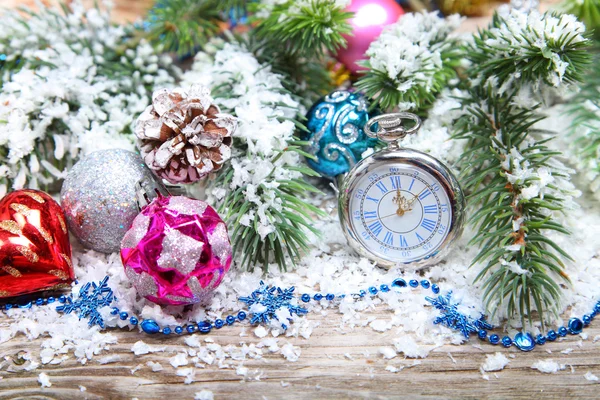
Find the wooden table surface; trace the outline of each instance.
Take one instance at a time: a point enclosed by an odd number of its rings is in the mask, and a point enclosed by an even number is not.
[[[262,358],[242,362],[249,372],[246,378],[236,373],[237,361],[228,361],[233,368],[220,368],[215,365],[196,368],[192,384],[184,384],[185,378],[176,374],[177,370],[170,365],[169,358],[189,350],[182,337],[149,336],[134,332],[114,331],[119,343],[84,365],[72,358],[57,365],[46,364],[33,371],[10,372],[18,369],[18,354],[25,349],[39,355],[41,340],[30,341],[21,336],[0,345],[0,400],[22,397],[68,399],[90,398],[191,399],[202,390],[212,391],[216,399],[242,398],[247,399],[353,399],[434,398],[489,399],[522,398],[600,398],[598,382],[587,380],[584,376],[588,371],[600,377],[600,342],[593,343],[593,338],[600,334],[600,320],[584,331],[590,337],[579,346],[579,338],[570,335],[564,340],[536,347],[532,352],[524,353],[516,349],[490,345],[473,338],[469,344],[432,348],[426,359],[406,359],[400,356],[387,361],[379,352],[380,347],[389,346],[397,335],[394,329],[378,334],[368,327],[341,334],[334,329],[339,327],[340,316],[332,312],[325,319],[313,314],[307,318],[320,321],[310,338],[282,338],[280,345],[288,341],[301,350],[300,358],[295,362],[288,361],[279,354],[270,354],[266,348]],[[241,327],[221,329],[218,334],[207,335],[221,346],[258,343],[262,341],[246,328],[248,336],[240,337]],[[487,373],[487,381],[480,370],[488,355],[499,351],[511,360],[502,371]],[[564,364],[566,368],[555,374],[542,373],[531,368],[536,361],[550,359]],[[166,351],[135,356],[131,350],[133,344],[140,340],[152,346],[166,347]],[[53,386],[41,389],[38,376],[42,371],[48,375]],[[148,361],[161,363],[164,370],[152,373]],[[381,310],[368,314],[380,318],[390,317],[391,312]],[[108,355],[115,361],[100,365],[99,360]],[[399,369],[396,373],[385,370],[389,366]],[[80,392],[80,385],[85,386],[86,392]],[[5,319],[0,325],[11,323]]]
[[[426,359],[406,359],[399,356],[390,360],[384,359],[379,351],[380,347],[389,345],[397,335],[394,329],[380,334],[367,327],[342,334],[335,330],[339,325],[340,316],[332,311],[326,318],[311,314],[308,318],[320,322],[310,338],[283,338],[281,343],[290,342],[302,352],[297,362],[290,362],[278,354],[271,354],[265,348],[263,358],[244,361],[242,365],[250,370],[246,377],[236,373],[237,362],[231,361],[232,368],[219,368],[215,365],[195,368],[193,382],[187,385],[168,360],[178,353],[190,350],[183,338],[142,335],[136,332],[114,331],[119,343],[84,365],[72,357],[58,365],[45,364],[32,371],[20,371],[19,356],[24,350],[39,355],[41,339],[30,341],[21,336],[0,345],[0,399],[26,398],[89,399],[109,398],[172,399],[190,399],[203,390],[213,391],[215,399],[241,398],[254,399],[397,398],[540,398],[600,398],[598,382],[585,379],[587,371],[600,377],[600,342],[592,342],[600,333],[600,321],[595,321],[585,332],[589,339],[580,342],[579,338],[569,335],[566,339],[538,347],[529,353],[490,345],[473,338],[469,344],[432,348]],[[150,0],[121,0],[115,2],[115,21],[130,21],[143,14],[151,4]],[[258,344],[261,340],[248,329],[248,336],[240,336],[242,327],[222,329],[210,338],[220,345]],[[502,371],[486,373],[486,380],[480,369],[487,356],[498,351],[508,356],[510,362]],[[530,368],[536,361],[552,359],[566,366],[556,374],[546,374]],[[130,349],[139,339],[150,345],[166,346],[166,351],[137,356]],[[0,0],[0,8],[12,7],[35,1]],[[50,388],[41,388],[37,375],[43,372],[47,374],[52,384]],[[385,318],[392,314],[380,308],[369,316]],[[152,373],[148,361],[159,362],[164,370]],[[113,362],[100,364],[99,359],[110,354]],[[468,30],[486,20],[478,19],[469,22]],[[1,315],[0,327],[12,322]],[[389,365],[400,370],[396,373],[385,370]]]

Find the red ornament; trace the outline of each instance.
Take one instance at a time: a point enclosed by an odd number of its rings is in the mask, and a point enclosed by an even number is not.
[[[365,68],[360,66],[356,63],[367,58],[365,54],[371,44],[381,33],[386,26],[396,22],[404,13],[402,7],[394,0],[352,0],[350,5],[344,11],[353,12],[354,16],[350,21],[353,36],[345,35],[347,42],[347,47],[339,50],[336,58],[343,64],[353,73],[357,73]]]
[[[45,290],[69,287],[74,278],[74,273],[71,262],[71,248],[64,214],[57,202],[44,192],[26,189],[10,193],[0,200],[0,298],[9,297]]]

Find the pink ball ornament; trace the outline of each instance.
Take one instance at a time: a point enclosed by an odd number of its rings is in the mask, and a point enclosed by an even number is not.
[[[353,36],[345,35],[347,42],[347,47],[339,51],[336,58],[349,69],[352,73],[356,73],[363,68],[355,62],[367,59],[365,54],[368,49],[370,44],[381,34],[385,26],[395,23],[404,12],[401,6],[393,0],[352,0],[346,11],[353,12],[355,16],[349,21],[352,28]]]
[[[124,236],[121,246],[121,256],[126,274],[140,295],[155,303],[165,305],[185,305],[197,303],[206,298],[220,284],[225,273],[229,270],[232,259],[232,249],[225,224],[216,211],[205,202],[181,196],[164,196],[158,195],[134,220],[132,226]]]

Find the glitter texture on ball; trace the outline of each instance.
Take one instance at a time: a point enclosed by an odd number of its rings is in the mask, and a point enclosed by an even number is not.
[[[136,182],[155,179],[151,171],[147,168],[139,155],[130,151],[119,149],[111,149],[92,153],[81,160],[72,168],[64,182],[61,192],[61,203],[65,213],[70,231],[85,247],[104,253],[111,253],[119,251],[121,241],[139,211],[136,200]]]
[[[166,197],[159,195],[136,217],[131,228],[124,237],[121,248],[121,257],[127,276],[142,297],[161,305],[186,305],[201,302],[220,284],[224,275],[229,269],[232,259],[232,249],[225,224],[216,211],[205,202],[181,196]]]

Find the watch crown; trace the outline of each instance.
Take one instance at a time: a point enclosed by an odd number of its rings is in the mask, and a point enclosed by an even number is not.
[[[364,131],[368,136],[377,138],[388,143],[396,142],[402,139],[407,135],[416,133],[421,126],[421,120],[417,115],[406,112],[402,112],[400,113],[392,113],[379,115],[370,119],[365,126]],[[405,120],[411,120],[414,124],[411,126],[405,127]]]

